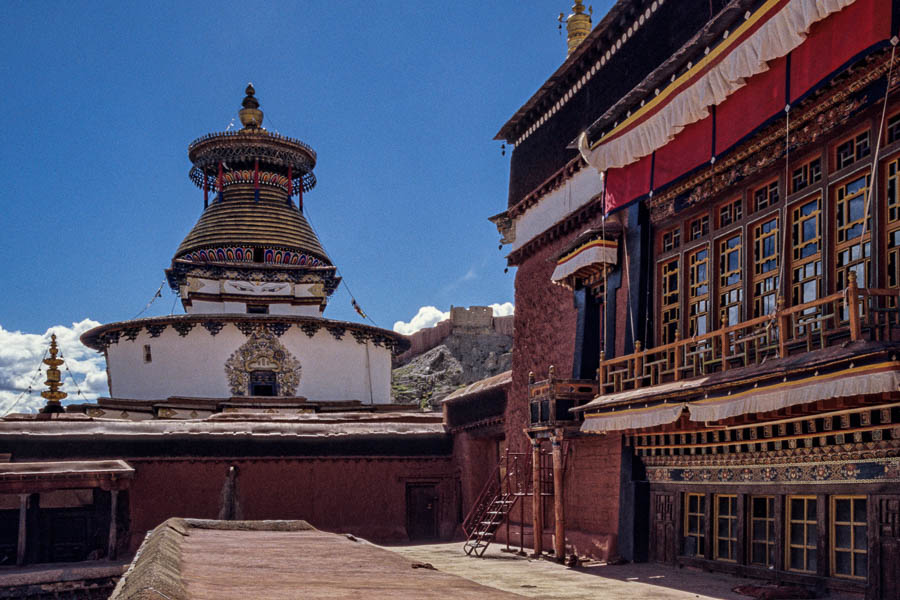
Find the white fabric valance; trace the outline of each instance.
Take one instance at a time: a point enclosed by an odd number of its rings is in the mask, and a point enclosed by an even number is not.
[[[730,47],[727,40],[681,77],[671,84],[643,108],[604,137],[591,149],[584,133],[579,138],[579,149],[585,161],[600,172],[628,165],[664,146],[676,136],[683,128],[708,116],[710,106],[717,105],[746,84],[746,79],[768,70],[767,62],[784,56],[804,42],[811,25],[852,4],[855,0],[792,0],[778,12],[767,16],[780,3],[776,0],[768,0],[730,36],[734,39],[740,38],[741,28],[748,29],[761,19],[768,19],[758,29],[735,47]],[[708,70],[688,87],[681,89],[685,82],[704,70]],[[644,114],[658,108],[657,112],[636,124]]]
[[[551,278],[554,283],[558,283],[584,269],[592,267],[602,268],[607,265],[615,265],[617,261],[617,253],[618,243],[613,240],[594,240],[577,249],[559,260]]]
[[[721,396],[695,401],[689,404],[690,421],[713,422],[740,415],[768,412],[784,408],[828,399],[891,392],[900,390],[900,372],[893,370],[872,372],[871,368],[865,367],[857,374],[852,374],[853,370],[799,380],[747,391],[729,396]]]
[[[677,420],[687,405],[683,403],[672,403],[659,405],[647,408],[637,408],[633,409],[623,408],[624,410],[586,416],[581,428],[581,432],[594,433],[632,429],[638,429],[669,424]]]

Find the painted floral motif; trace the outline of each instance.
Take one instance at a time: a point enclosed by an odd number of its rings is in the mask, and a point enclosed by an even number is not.
[[[765,481],[775,481],[778,477],[778,470],[773,467],[767,467],[762,470],[762,476]]]
[[[845,479],[855,479],[858,473],[858,467],[854,464],[848,463],[840,465],[840,476]]]
[[[744,467],[746,468],[741,469],[740,474],[740,479],[743,481],[752,481],[754,478],[754,471],[750,468]]]
[[[717,474],[719,480],[725,482],[730,481],[734,479],[734,472],[730,469],[720,469]]]
[[[249,339],[230,356],[225,365],[225,372],[229,382],[231,393],[236,396],[249,395],[250,373],[254,371],[271,371],[275,373],[278,396],[291,396],[295,394],[301,375],[301,366],[272,333],[260,327],[250,335]]]
[[[820,464],[813,467],[812,472],[812,478],[819,481],[826,480],[830,478],[832,474],[831,468],[828,465]]]

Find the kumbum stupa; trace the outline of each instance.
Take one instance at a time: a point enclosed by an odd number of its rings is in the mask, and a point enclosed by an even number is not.
[[[341,279],[303,213],[303,195],[315,186],[316,152],[304,142],[267,131],[252,83],[239,111],[242,129],[204,135],[189,146],[190,178],[204,193],[204,211],[178,248],[166,273],[169,286],[180,296],[186,314],[130,320],[102,325],[83,334],[82,343],[105,354],[110,396],[95,403],[68,407],[68,412],[83,411],[90,416],[140,419],[159,418],[202,418],[215,413],[244,411],[294,414],[324,407],[336,408],[390,403],[391,354],[408,348],[408,340],[393,332],[362,324],[324,319],[322,313]]]

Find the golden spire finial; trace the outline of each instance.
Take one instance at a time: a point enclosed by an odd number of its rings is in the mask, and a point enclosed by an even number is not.
[[[585,8],[582,3],[583,0],[576,0],[572,7],[573,13],[566,18],[562,12],[559,16],[559,23],[566,22],[567,34],[568,56],[584,41],[584,39],[589,35],[592,28],[592,6],[588,8],[588,14],[585,14]]]
[[[41,411],[43,413],[56,413],[65,412],[60,403],[61,400],[67,397],[67,393],[58,390],[62,386],[61,377],[61,371],[57,368],[65,362],[61,359],[57,358],[58,350],[56,339],[56,335],[52,333],[49,351],[50,357],[43,360],[43,363],[47,365],[46,375],[47,379],[45,382],[49,389],[41,393],[41,396],[47,400],[47,403]]]
[[[261,129],[264,116],[262,111],[259,108],[259,102],[255,97],[255,90],[252,83],[249,82],[245,90],[246,95],[242,102],[242,108],[239,112],[239,116],[244,130],[249,129]]]

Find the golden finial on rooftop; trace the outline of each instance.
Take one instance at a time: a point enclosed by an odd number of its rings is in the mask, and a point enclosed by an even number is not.
[[[568,52],[569,56],[584,40],[589,35],[592,28],[592,6],[587,9],[588,13],[585,15],[585,8],[582,3],[582,0],[576,0],[572,7],[573,13],[566,18],[562,12],[559,16],[559,23],[566,22]]]
[[[50,356],[42,361],[47,365],[46,375],[47,379],[45,382],[49,389],[41,393],[41,396],[47,400],[47,403],[41,411],[43,413],[56,413],[65,412],[60,403],[61,400],[67,397],[67,393],[58,390],[62,386],[61,377],[61,371],[57,368],[65,362],[61,359],[57,358],[58,350],[56,339],[56,335],[52,333],[49,351]]]
[[[243,107],[239,112],[239,116],[244,130],[249,129],[261,129],[264,116],[262,111],[259,108],[259,102],[255,97],[255,90],[252,83],[248,83],[245,91],[246,95],[242,102]]]

